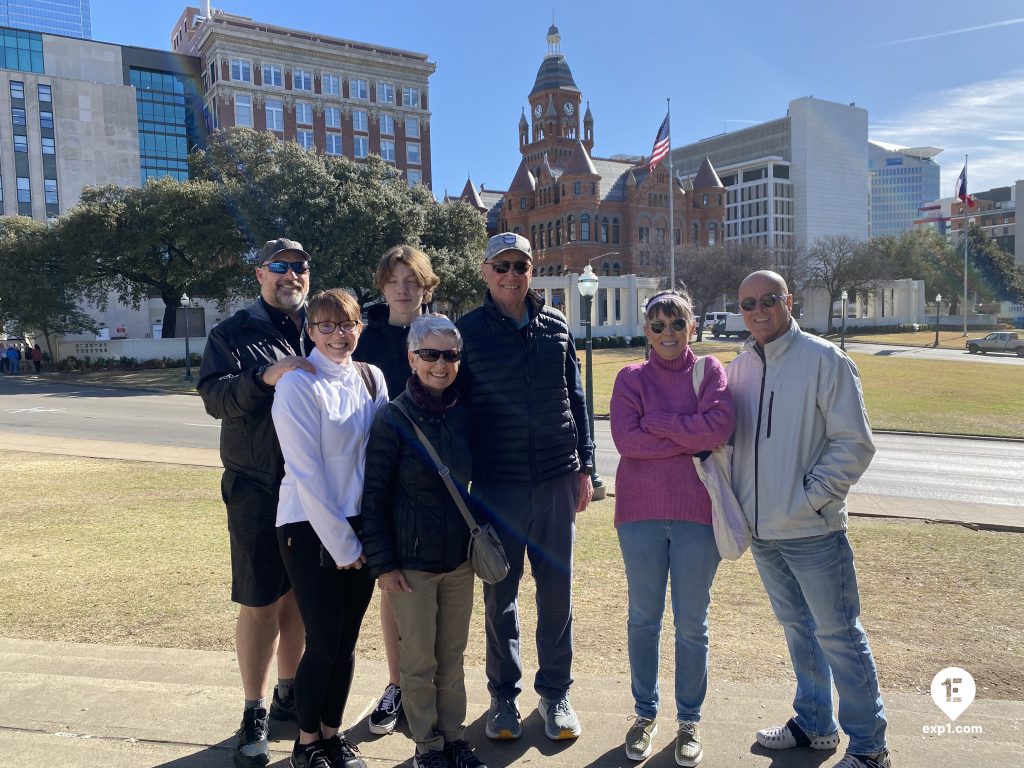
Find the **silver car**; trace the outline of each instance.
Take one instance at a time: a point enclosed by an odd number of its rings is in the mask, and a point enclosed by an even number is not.
[[[994,352],[1002,352],[1013,353],[1024,358],[1024,334],[1013,331],[1000,331],[991,333],[984,338],[970,339],[966,342],[967,351],[972,354]]]

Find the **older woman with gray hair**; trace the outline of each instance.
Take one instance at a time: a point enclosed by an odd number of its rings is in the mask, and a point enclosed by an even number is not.
[[[468,438],[468,411],[457,401],[457,389],[452,386],[460,366],[462,339],[453,322],[441,315],[425,315],[414,320],[409,329],[407,357],[412,371],[404,392],[379,411],[370,434],[362,506],[362,544],[367,563],[382,590],[390,593],[400,635],[400,672],[404,711],[416,748],[414,768],[486,768],[464,738],[467,702],[464,681],[464,659],[473,599],[474,575],[468,560],[469,528],[412,425],[416,424],[430,442],[468,505],[467,485],[471,475],[471,456]]]

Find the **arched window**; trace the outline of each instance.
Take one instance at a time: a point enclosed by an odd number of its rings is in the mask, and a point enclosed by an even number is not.
[[[618,218],[613,218],[612,223],[612,244],[619,244],[620,240],[619,223]]]
[[[600,231],[600,243],[608,243],[609,237],[609,223],[607,217],[603,217],[601,220]]]
[[[610,264],[606,261],[602,263],[601,274],[605,276],[609,276],[610,272]]]
[[[716,223],[712,222],[708,226],[708,245],[710,246],[716,244],[717,234],[717,227]]]
[[[562,224],[561,219],[556,221],[555,231],[556,235],[555,242],[557,246],[562,246]]]
[[[547,224],[547,239],[548,247],[551,247],[553,244],[553,225],[550,220]]]
[[[590,241],[590,215],[585,213],[581,215],[580,230],[581,228],[580,237],[582,241]]]
[[[621,276],[621,266],[619,262],[615,262],[612,267],[612,272],[614,276]]]
[[[692,235],[691,240],[693,244],[698,244],[699,230],[699,224],[696,222],[694,222],[691,227],[691,233]]]
[[[576,224],[574,215],[567,215],[567,238],[568,242],[572,242],[576,240]]]
[[[536,225],[531,225],[531,234],[530,239],[532,248],[538,248]]]

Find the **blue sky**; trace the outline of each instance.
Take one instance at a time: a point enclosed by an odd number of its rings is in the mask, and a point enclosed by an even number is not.
[[[283,4],[278,0],[223,0],[212,7],[278,25],[428,53],[438,67],[430,82],[434,192],[458,194],[468,174],[491,189],[506,189],[519,163],[517,124],[546,48],[545,33],[554,16],[569,66],[595,117],[595,155],[647,154],[671,97],[673,147],[784,115],[789,101],[802,95],[856,104],[869,110],[870,138],[902,146],[941,146],[942,196],[950,196],[965,153],[970,155],[970,191],[1006,185],[1024,176],[1024,9],[1021,0],[971,7],[960,0],[861,0],[855,3],[788,0],[770,3],[741,0],[716,4],[683,0],[636,0],[613,4],[567,0],[507,3],[390,0],[382,5],[319,0]],[[92,0],[93,36],[97,40],[168,49],[170,29],[187,3],[182,0]]]

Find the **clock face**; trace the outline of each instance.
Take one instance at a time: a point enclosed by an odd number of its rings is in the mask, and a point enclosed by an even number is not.
[[[574,112],[575,108],[574,104],[571,102],[565,102],[563,106],[563,110],[566,116],[572,116]]]
[[[535,117],[539,119],[543,112],[541,104],[537,104],[534,108],[533,112]]]

